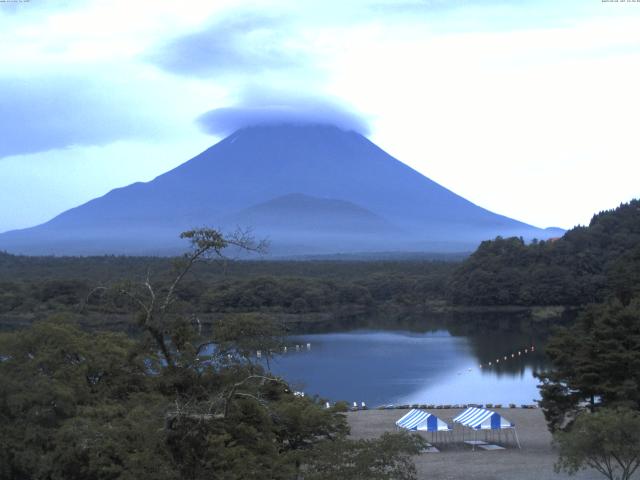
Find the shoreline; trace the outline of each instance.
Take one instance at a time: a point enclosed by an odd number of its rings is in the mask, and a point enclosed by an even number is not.
[[[545,329],[562,322],[564,316],[574,314],[576,307],[561,305],[455,305],[442,300],[428,300],[423,303],[409,305],[380,303],[372,306],[351,306],[345,309],[300,313],[294,313],[279,311],[266,311],[261,313],[269,317],[282,321],[290,330],[290,335],[300,335],[338,331],[346,331],[369,328],[379,330],[405,329],[410,331],[428,329],[435,324],[445,327],[459,327],[472,324],[476,325],[485,322],[499,322],[507,317],[513,325],[517,324],[521,327]],[[79,312],[70,310],[69,313],[76,317],[77,321],[85,327],[98,330],[120,330],[135,327],[130,313],[116,312],[85,311]],[[59,311],[53,309],[36,312],[30,311],[11,311],[0,313],[0,325],[9,330],[27,327],[35,321],[43,320]],[[214,319],[236,314],[238,312],[221,311],[217,312],[196,312],[201,319],[203,326],[210,327]],[[252,313],[247,310],[238,313]],[[403,318],[397,319],[400,314]]]
[[[460,404],[402,404],[396,405],[392,404],[369,407],[356,406],[350,407],[350,411],[385,410],[408,410],[412,409],[435,410],[462,410],[470,407],[483,408],[491,410],[501,409],[506,411],[518,409],[537,409],[540,407],[536,404],[521,404],[519,405],[514,403],[498,404],[486,403],[488,404],[466,403]]]

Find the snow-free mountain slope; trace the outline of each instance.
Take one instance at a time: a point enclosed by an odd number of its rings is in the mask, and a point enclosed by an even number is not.
[[[350,202],[333,199],[323,199],[302,194],[288,194],[262,203],[243,210],[223,221],[224,225],[250,225],[254,228],[276,230],[298,230],[302,228],[317,232],[334,231],[349,232],[354,234],[383,233],[393,230],[398,230],[393,225],[374,213]]]
[[[432,181],[389,155],[360,134],[322,125],[310,126],[281,125],[244,128],[236,132],[189,161],[147,183],[137,183],[117,189],[76,208],[69,210],[40,226],[0,235],[0,248],[13,252],[48,254],[127,253],[173,253],[182,248],[176,237],[181,230],[204,225],[227,228],[241,221],[253,226],[257,236],[269,236],[275,249],[286,254],[285,244],[297,252],[326,253],[369,251],[373,250],[448,251],[472,250],[481,240],[499,235],[545,238],[556,235],[481,208]]]

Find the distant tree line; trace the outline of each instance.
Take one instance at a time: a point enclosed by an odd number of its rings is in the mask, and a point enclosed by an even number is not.
[[[602,212],[594,216],[588,227],[575,227],[559,239],[526,243],[520,238],[500,238],[482,243],[476,251],[453,272],[448,289],[448,298],[455,305],[582,305],[601,302],[613,294],[626,303],[638,291],[640,283],[640,201],[635,200],[614,210]]]
[[[431,260],[373,261],[219,261],[194,267],[192,276],[181,285],[177,298],[192,310],[204,313],[241,312],[264,312],[293,314],[326,313],[348,310],[366,312],[384,305],[403,306],[419,306],[435,301],[467,306],[542,305],[578,306],[601,302],[613,294],[626,303],[637,293],[640,282],[640,208],[637,200],[613,210],[595,215],[588,227],[575,227],[559,239],[526,243],[520,238],[499,238],[483,242],[473,254],[461,263]],[[98,285],[112,285],[151,274],[155,282],[162,283],[173,259],[153,257],[23,257],[0,253],[0,315],[27,313],[38,316],[83,306],[97,312],[117,313],[127,310],[123,300],[103,291],[97,295],[91,293]]]
[[[202,313],[228,313],[251,312],[299,314],[349,311],[366,313],[382,305],[417,306],[431,300],[445,300],[448,277],[456,264],[438,261],[400,262],[314,262],[310,265],[302,265],[298,262],[237,262],[226,264],[215,263],[194,267],[193,277],[184,280],[176,292],[176,300],[190,311]],[[91,257],[83,260],[61,258],[33,259],[44,270],[41,276],[32,275],[22,258],[4,255],[4,262],[11,265],[0,276],[0,314],[34,314],[42,317],[52,313],[82,309],[98,313],[126,313],[129,307],[127,300],[118,295],[118,289],[132,279],[145,277],[146,272],[162,271],[151,280],[159,286],[166,282],[162,267],[169,268],[170,260],[113,257],[114,270],[106,275],[104,269],[105,263],[102,257]],[[135,273],[120,271],[120,265],[130,263]],[[246,272],[253,266],[258,266],[261,274],[257,275]],[[102,285],[109,285],[110,289],[95,289]],[[145,261],[149,262],[145,271]]]

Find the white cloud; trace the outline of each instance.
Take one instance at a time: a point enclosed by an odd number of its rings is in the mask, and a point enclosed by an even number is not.
[[[640,4],[616,5],[571,0],[510,2],[506,0],[411,2],[357,0],[353,2],[272,1],[254,2],[192,0],[186,5],[170,0],[143,1],[95,0],[88,2],[67,2],[61,6],[34,1],[0,14],[0,76],[15,72],[43,79],[52,72],[81,71],[88,81],[100,82],[105,70],[122,81],[124,98],[146,99],[135,106],[154,118],[163,135],[97,147],[80,147],[0,160],[0,179],[17,187],[0,202],[0,230],[32,224],[53,212],[132,180],[145,178],[188,158],[210,142],[198,132],[194,120],[207,110],[231,106],[249,85],[290,90],[297,94],[335,97],[370,115],[374,141],[424,174],[482,206],[537,225],[569,226],[587,221],[594,212],[640,195],[637,183],[639,157],[635,113],[640,110],[640,74],[635,67],[640,59]],[[304,56],[304,67],[243,71],[232,78],[175,76],[149,65],[145,56],[168,40],[198,32],[240,10],[289,18],[276,37],[281,53]],[[13,214],[22,205],[20,219]]]
[[[388,30],[377,26],[352,31],[347,50],[336,56],[330,93],[349,99],[357,108],[370,107],[376,98],[374,139],[400,159],[454,191],[487,208],[540,226],[557,225],[567,227],[588,221],[595,211],[609,208],[640,194],[633,178],[639,174],[640,148],[634,138],[636,112],[640,109],[640,71],[635,68],[640,58],[640,30],[630,18],[580,23],[563,29],[538,29],[514,32],[432,35],[406,30],[393,37]]]
[[[36,154],[7,157],[0,164],[0,177],[2,181],[0,194],[0,226],[0,232],[13,229],[23,228],[47,221],[61,212],[79,205],[104,194],[114,188],[120,187],[139,181],[148,181],[180,164],[199,153],[210,145],[210,138],[201,134],[186,136],[179,142],[163,142],[145,143],[129,141],[120,141],[104,146],[75,147]]]

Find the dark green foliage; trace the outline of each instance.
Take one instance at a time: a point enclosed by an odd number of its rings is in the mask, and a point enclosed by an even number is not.
[[[374,472],[369,478],[414,478],[405,474],[414,471],[408,455],[415,451],[415,444],[407,441],[398,443],[387,437],[378,442],[355,442],[347,439],[348,430],[342,405],[326,410],[321,400],[295,396],[283,381],[242,360],[225,362],[223,353],[204,356],[190,364],[178,363],[169,369],[153,366],[154,347],[149,349],[121,335],[106,333],[87,334],[63,321],[52,320],[17,332],[0,334],[0,377],[3,387],[0,391],[0,480],[52,480],[178,479],[317,478],[314,465],[330,465],[337,472],[344,459],[346,471],[352,471],[351,461],[356,461],[357,471]],[[348,455],[337,459],[333,453],[336,448]],[[379,460],[368,465],[372,457]]]
[[[163,448],[154,441],[155,429],[148,429],[146,442],[140,442],[144,432],[135,429],[152,424],[163,413],[150,407],[159,400],[152,390],[144,360],[135,354],[132,341],[119,334],[88,335],[62,320],[36,324],[33,328],[0,336],[0,350],[4,359],[0,364],[0,377],[3,387],[0,391],[0,429],[4,446],[2,479],[24,479],[41,478],[64,479],[79,478],[88,479],[128,478],[120,476],[124,471],[140,472],[136,465],[141,456],[155,456],[154,450]],[[136,455],[130,455],[131,443],[135,443]],[[126,436],[121,430],[135,427]],[[102,466],[106,461],[110,468]]]
[[[633,292],[628,291],[630,281],[638,286],[640,271],[640,200],[635,200],[612,211],[606,211],[594,216],[588,227],[577,227],[567,232],[562,238],[549,241],[535,241],[528,245],[520,238],[498,238],[492,241],[486,241],[454,272],[449,289],[449,298],[454,304],[473,305],[580,305],[595,302],[601,302],[611,294],[616,294],[624,302],[628,302]]]
[[[245,312],[250,311],[302,313],[331,311],[348,305],[357,306],[366,309],[373,306],[374,300],[366,287],[357,284],[318,279],[294,278],[261,277],[245,280],[238,280],[215,283],[205,294],[203,300],[203,310],[209,312]]]
[[[215,323],[212,336],[202,331],[198,318],[185,314],[193,301],[197,304],[201,285],[195,282],[182,291],[185,275],[210,254],[218,255],[229,245],[251,250],[252,244],[247,237],[222,237],[213,230],[201,229],[182,234],[192,241],[192,249],[174,265],[166,281],[152,282],[149,274],[140,282],[122,282],[95,291],[101,302],[108,298],[113,308],[135,310],[136,341],[117,333],[87,333],[60,317],[0,336],[0,480],[105,480],[150,478],[163,480],[248,479],[254,478],[303,479],[316,473],[312,465],[356,462],[361,470],[364,461],[380,455],[384,460],[363,471],[375,474],[369,478],[409,478],[414,469],[407,456],[415,451],[415,443],[382,438],[379,443],[349,441],[344,404],[325,410],[322,400],[295,396],[286,383],[251,361],[249,353],[261,348],[268,357],[281,349],[283,326],[257,314],[238,314]],[[58,280],[38,290],[42,301],[69,297],[84,286]],[[328,445],[335,444],[353,455],[335,459]],[[359,298],[362,287],[354,287],[346,292]]]
[[[169,459],[159,419],[164,413],[164,399],[156,394],[132,396],[129,401],[121,403],[104,403],[80,410],[76,416],[68,420],[57,430],[49,441],[54,448],[50,456],[52,462],[41,472],[46,479],[46,469],[50,470],[52,478],[70,480],[103,479],[126,479],[135,480],[143,478],[166,479],[177,479],[175,470]]]
[[[607,270],[607,279],[611,292],[625,305],[629,303],[634,296],[640,296],[640,244],[632,250],[622,255],[615,260],[609,263]]]
[[[580,469],[591,468],[595,469],[610,480],[629,480],[640,465],[640,414],[636,411],[625,409],[614,409],[604,408],[594,413],[583,412],[579,415],[569,430],[556,433],[554,438],[559,448],[559,459],[555,467],[557,472],[563,470],[571,474],[576,474]]]
[[[406,433],[385,433],[378,439],[350,441],[323,442],[318,446],[314,460],[309,467],[309,471],[303,478],[310,480],[413,480],[417,478],[415,467],[409,455],[417,455],[425,445],[424,439],[419,436]]]
[[[284,338],[287,333],[283,324],[261,314],[236,314],[217,321],[214,326],[211,341],[216,344],[220,354],[232,355],[249,358],[259,350],[266,356],[270,356],[270,352],[279,352],[285,344]]]
[[[403,260],[369,260],[363,261],[347,260],[250,260],[230,261],[222,259],[211,258],[209,262],[200,264],[194,267],[188,281],[204,281],[209,283],[215,280],[260,277],[277,277],[330,279],[336,281],[351,281],[376,276],[398,275],[412,277],[438,277],[449,272],[464,256],[460,256],[429,259],[418,259],[410,256]],[[122,256],[76,257],[39,257],[19,256],[0,252],[0,281],[23,281],[32,282],[53,279],[78,279],[95,284],[144,277],[149,271],[155,280],[167,280],[175,258]]]
[[[41,302],[55,301],[64,305],[73,305],[77,304],[89,293],[85,283],[77,280],[48,280],[41,285],[38,292],[38,300]]]
[[[209,260],[192,266],[191,275],[180,282],[174,293],[173,310],[205,315],[224,313],[264,313],[273,315],[305,315],[346,316],[370,314],[387,307],[419,307],[427,302],[444,300],[449,276],[456,264],[432,261],[374,262],[333,261],[283,262],[224,262],[220,260]],[[41,258],[18,257],[0,254],[0,261],[6,268],[0,267],[0,324],[4,318],[13,323],[23,317],[27,319],[43,319],[55,312],[71,312],[88,325],[121,326],[132,307],[131,299],[122,296],[121,291],[143,283],[148,273],[154,289],[166,288],[173,280],[170,275],[175,259],[135,257]],[[40,267],[42,274],[34,275]]]
[[[0,283],[0,313],[8,313],[13,311],[27,302],[27,296],[23,289],[24,288],[21,283],[5,281]]]
[[[558,330],[549,342],[546,352],[554,368],[539,375],[543,382],[540,389],[542,397],[541,405],[545,410],[545,415],[552,431],[562,428],[579,412],[586,408],[593,410],[601,406],[624,406],[640,411],[640,298],[624,306],[616,300],[600,305],[587,307],[573,327]]]

